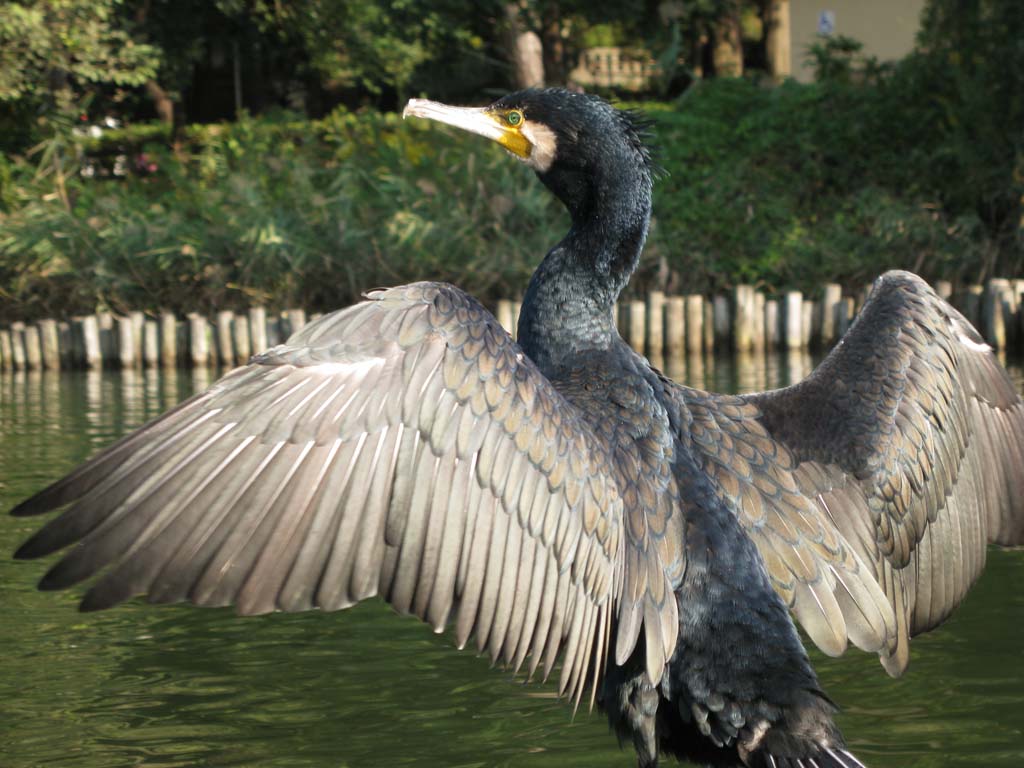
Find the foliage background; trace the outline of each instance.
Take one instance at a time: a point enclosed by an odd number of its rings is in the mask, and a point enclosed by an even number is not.
[[[170,93],[200,53],[177,48],[173,62],[166,53],[180,36],[211,20],[198,17],[159,27],[172,9],[158,0],[145,4],[104,0],[87,10],[76,0],[48,0],[0,5],[0,37],[32,52],[18,73],[6,45],[0,49],[0,120],[12,125],[0,164],[0,319],[24,319],[109,309],[211,310],[264,303],[327,309],[352,301],[365,288],[419,279],[456,282],[487,301],[520,293],[535,264],[567,228],[567,217],[530,173],[482,140],[428,125],[406,124],[374,105],[400,94],[423,94],[431,77],[438,83],[427,95],[460,97],[459,82],[488,99],[485,78],[494,47],[483,35],[491,19],[460,15],[458,2],[352,6],[317,0],[292,5],[224,0],[205,6],[239,37],[305,51],[289,77],[336,83],[360,96],[316,118],[278,106],[228,123],[201,125],[138,124],[92,137],[74,129],[88,104],[131,104],[155,72]],[[645,259],[631,288],[713,292],[740,282],[811,290],[831,279],[858,286],[887,268],[906,267],[934,279],[974,282],[996,274],[1021,275],[1024,161],[1024,6],[1009,0],[934,0],[927,6],[917,51],[899,63],[883,66],[861,54],[855,41],[833,38],[812,50],[818,82],[771,84],[762,76],[696,80],[679,97],[639,103],[654,117],[666,177],[656,187],[655,219]],[[602,18],[586,29],[612,40],[638,37],[638,27]],[[161,35],[133,32],[130,47],[102,19],[127,19]],[[344,45],[333,44],[324,30],[346,28]],[[124,177],[104,175],[120,162]]]

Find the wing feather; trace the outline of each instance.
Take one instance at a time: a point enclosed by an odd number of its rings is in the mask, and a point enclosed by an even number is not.
[[[188,600],[202,605],[234,604],[240,613],[342,608],[381,591],[399,611],[415,613],[439,631],[451,620],[460,647],[473,635],[494,660],[533,671],[543,662],[545,677],[564,649],[563,691],[578,701],[603,668],[619,566],[622,507],[607,444],[597,439],[584,416],[546,380],[487,312],[459,290],[440,284],[417,284],[373,293],[369,301],[323,317],[190,400],[118,442],[14,510],[21,515],[68,507],[18,550],[21,557],[37,557],[77,543],[42,580],[47,588],[65,587],[102,572],[82,600],[85,608],[104,608],[141,592],[154,601]]]
[[[787,389],[743,397],[747,413],[728,420],[746,432],[773,440],[782,454],[789,453],[798,492],[815,503],[778,506],[783,523],[771,518],[763,528],[748,520],[762,553],[771,540],[799,585],[813,587],[823,564],[829,570],[823,583],[834,587],[838,616],[817,588],[795,594],[795,612],[813,637],[810,623],[836,630],[814,639],[823,648],[847,635],[859,647],[878,651],[887,670],[898,675],[907,664],[909,637],[941,623],[961,601],[983,566],[988,542],[1008,544],[1024,542],[1024,405],[992,352],[968,322],[917,277],[896,271],[880,277],[856,323],[829,357],[806,380]],[[813,528],[817,509],[841,545],[832,553],[814,546],[806,522]],[[754,483],[762,500],[738,504],[741,518],[773,496],[764,483]],[[711,454],[734,487],[746,470],[730,470],[732,459]],[[722,406],[693,393],[688,396],[722,422]]]

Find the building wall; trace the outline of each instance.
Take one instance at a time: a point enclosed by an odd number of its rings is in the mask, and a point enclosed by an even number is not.
[[[854,38],[864,44],[864,53],[874,56],[883,61],[901,58],[912,50],[925,0],[790,0],[790,15],[792,73],[799,81],[813,80],[813,69],[805,61],[809,47],[817,41],[819,21],[822,11],[831,11],[834,16],[834,35],[842,35]]]

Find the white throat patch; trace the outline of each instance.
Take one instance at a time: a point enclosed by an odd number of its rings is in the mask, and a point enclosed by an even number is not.
[[[521,129],[522,135],[530,142],[532,149],[530,156],[522,161],[537,172],[547,172],[556,158],[557,146],[557,138],[554,132],[546,125],[526,120]]]

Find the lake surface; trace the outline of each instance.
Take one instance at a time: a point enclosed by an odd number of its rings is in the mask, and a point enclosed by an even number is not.
[[[469,652],[456,652],[447,638],[373,600],[341,613],[284,615],[239,619],[230,611],[129,603],[99,614],[76,613],[77,591],[41,594],[33,589],[46,564],[12,561],[8,554],[40,524],[39,519],[0,518],[0,767],[47,766],[351,766],[523,766],[635,766],[631,747],[619,749],[602,715],[580,712],[574,719],[548,686],[525,686]],[[887,677],[874,657],[852,650],[839,660],[811,653],[826,691],[844,708],[839,720],[854,752],[872,768],[961,766],[1024,767],[1024,551],[990,550],[986,573],[954,617],[940,629],[913,641],[911,668],[899,681]],[[0,375],[0,512],[35,492],[114,439],[213,381],[207,372],[139,373]],[[670,361],[664,366],[675,378],[722,391],[747,391],[779,386],[810,371],[810,359],[799,354],[758,360]],[[1010,368],[1020,385],[1021,369]]]

